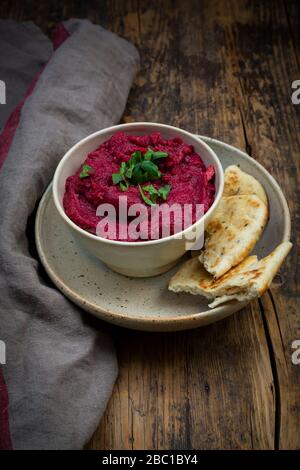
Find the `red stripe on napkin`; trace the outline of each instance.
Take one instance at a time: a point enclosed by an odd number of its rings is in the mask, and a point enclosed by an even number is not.
[[[2,369],[0,369],[0,450],[12,450],[12,445],[9,426],[8,405],[8,395],[6,385],[2,373]]]

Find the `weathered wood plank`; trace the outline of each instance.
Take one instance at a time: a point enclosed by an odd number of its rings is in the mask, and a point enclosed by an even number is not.
[[[118,342],[121,371],[117,389],[91,446],[103,448],[162,448],[274,448],[275,408],[273,380],[263,322],[259,306],[256,302],[239,315],[215,325],[197,331],[165,335],[151,335],[123,332]],[[235,83],[232,73],[232,48],[224,48],[224,25],[215,23],[214,14],[208,2],[177,2],[175,7],[166,1],[155,9],[152,2],[142,2],[139,11],[128,4],[116,15],[117,1],[109,27],[136,43],[142,54],[142,69],[130,98],[124,120],[152,120],[179,125],[193,131],[220,138],[242,148],[246,146],[239,98],[236,94]],[[126,423],[125,428],[121,425],[111,433],[111,418],[116,423]]]
[[[285,10],[286,14],[287,22],[290,32],[293,45],[294,52],[297,57],[298,66],[300,66],[300,19],[299,2],[296,0],[283,0]]]
[[[265,448],[273,448],[274,408],[274,391],[263,327],[261,323],[259,310],[254,305],[248,313],[244,312],[218,324],[190,332],[163,334],[154,334],[119,331],[117,343],[120,368],[120,376],[106,413],[89,447],[101,449],[156,449]],[[254,333],[249,335],[247,331]]]
[[[296,18],[299,18],[299,5],[293,4],[294,18],[289,18],[289,7],[282,1],[272,2],[273,8],[269,8],[268,2],[251,3],[238,1],[232,11],[232,23],[225,28],[226,46],[233,45],[232,75],[236,83],[236,88],[240,89],[239,98],[248,145],[253,156],[266,167],[282,186],[290,207],[293,224],[292,238],[295,244],[294,254],[289,257],[281,273],[280,288],[274,287],[261,301],[270,338],[270,352],[273,357],[273,366],[277,395],[277,411],[276,446],[285,449],[300,448],[300,435],[299,431],[300,413],[300,367],[292,364],[291,359],[292,351],[291,347],[292,341],[300,338],[299,297],[299,284],[296,248],[299,244],[300,229],[298,216],[300,207],[299,189],[300,163],[300,106],[293,105],[291,101],[291,82],[300,78],[299,50],[295,36],[290,34],[292,24],[296,24]],[[246,23],[239,20],[245,17]],[[294,14],[298,10],[298,17]]]

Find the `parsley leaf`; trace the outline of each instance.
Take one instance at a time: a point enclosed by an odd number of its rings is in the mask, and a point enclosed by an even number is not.
[[[141,168],[148,174],[149,180],[153,180],[161,177],[161,173],[157,165],[151,161],[146,160],[141,163]]]
[[[121,174],[119,173],[116,173],[112,174],[112,180],[114,185],[115,185],[119,184],[122,180],[123,178]]]
[[[147,186],[143,186],[142,190],[148,192],[150,196],[150,199],[153,204],[156,204],[157,198],[159,195],[158,190],[152,185],[145,185]]]
[[[141,184],[149,181],[153,181],[161,178],[161,172],[158,166],[155,162],[159,159],[168,157],[168,153],[160,151],[156,152],[149,147],[143,155],[141,151],[132,152],[131,158],[126,162],[122,162],[119,168],[119,173],[112,173],[112,180],[113,184],[118,186],[121,191],[127,191],[130,185],[138,185],[142,199],[149,205],[156,204],[157,198],[161,198],[166,200],[171,189],[170,185],[163,186],[157,190],[153,185],[147,185],[142,188]],[[143,192],[145,191],[149,193],[149,197]]]
[[[122,181],[119,186],[122,191],[127,191],[128,187],[129,187],[129,185],[127,181]]]
[[[148,185],[141,187],[139,184],[139,189],[143,199],[148,205],[152,205],[157,203],[157,200],[159,197],[166,201],[171,189],[171,185],[168,185],[162,186],[158,189],[157,189],[152,185]],[[148,192],[149,193],[149,197],[145,195],[144,191]]]
[[[84,164],[83,163],[82,170],[79,175],[79,176],[81,179],[90,176],[90,170],[92,170],[92,167],[86,164]]]
[[[150,198],[147,197],[144,193],[142,188],[139,183],[138,186],[138,187],[142,198],[147,205],[152,205],[153,203]]]
[[[164,200],[167,200],[167,198],[172,188],[171,185],[167,185],[160,187],[158,191],[159,197],[160,197]]]
[[[152,149],[148,148],[148,149],[144,155],[145,160],[151,160],[153,156],[154,153]]]
[[[152,160],[154,160],[154,161],[161,158],[165,158],[168,157],[168,153],[159,151],[155,152],[153,152]]]

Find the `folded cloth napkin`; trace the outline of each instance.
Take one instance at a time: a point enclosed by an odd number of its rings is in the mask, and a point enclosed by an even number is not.
[[[2,368],[9,398],[9,421],[12,446],[17,449],[80,449],[94,431],[104,410],[117,374],[117,365],[113,346],[105,325],[82,312],[41,276],[38,262],[30,253],[26,230],[29,217],[50,181],[57,164],[67,149],[83,137],[97,130],[118,122],[124,109],[131,84],[139,65],[138,53],[132,45],[110,32],[85,20],[70,20],[64,24],[70,35],[52,55],[23,106],[19,122],[6,159],[0,171],[0,339],[6,343],[6,363]],[[40,45],[45,48],[41,53],[37,44],[34,52],[41,65],[48,52],[49,45],[44,37]],[[10,23],[10,34],[5,37],[5,43],[16,44],[14,36],[19,34],[19,25]],[[0,77],[5,67],[5,50],[0,33],[1,62]],[[18,43],[19,52],[26,52],[26,40]],[[26,28],[36,34],[36,27],[27,23]],[[0,145],[5,145],[5,129],[0,139]],[[0,407],[5,401],[5,394],[0,399]],[[26,63],[21,61],[22,74]],[[3,385],[0,379],[0,394]]]
[[[17,24],[16,22],[7,20],[0,20],[0,40],[1,56],[0,60],[1,74],[0,78],[6,85],[6,104],[0,106],[0,131],[13,110],[24,96],[30,83],[44,64],[48,61],[53,51],[51,42],[41,31],[38,27],[31,22],[21,23]]]

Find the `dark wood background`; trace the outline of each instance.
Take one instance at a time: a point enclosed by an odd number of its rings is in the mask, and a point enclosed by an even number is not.
[[[120,374],[106,412],[96,432],[87,447],[97,449],[300,449],[300,365],[292,365],[292,342],[300,337],[299,266],[296,246],[300,235],[300,197],[298,188],[300,183],[300,107],[291,103],[291,82],[300,78],[300,33],[299,2],[284,0],[236,1],[207,0],[149,1],[145,0],[20,2],[15,0],[1,1],[0,17],[35,21],[47,34],[55,23],[71,16],[89,18],[133,42],[141,52],[142,66],[134,86],[123,118],[124,122],[150,120],[183,127],[193,132],[214,137],[245,150],[267,168],[283,187],[292,215],[294,249],[269,291],[264,296],[239,313],[214,325],[191,331],[166,334],[141,333],[112,327],[118,354]]]

